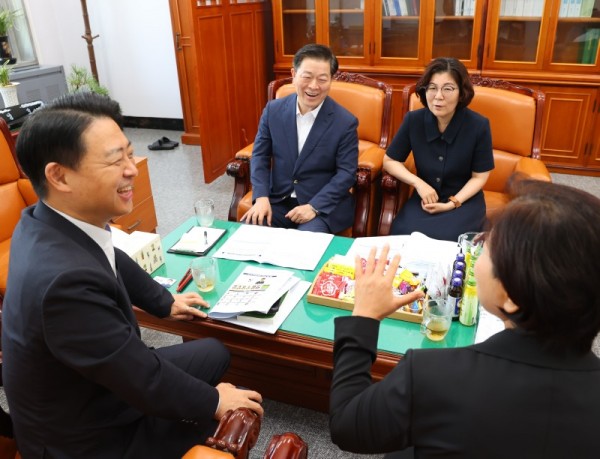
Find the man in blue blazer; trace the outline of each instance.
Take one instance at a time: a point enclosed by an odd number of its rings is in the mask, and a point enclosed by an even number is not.
[[[247,223],[330,233],[336,233],[351,226],[354,218],[354,201],[349,189],[354,185],[358,161],[358,119],[328,96],[333,76],[338,70],[337,59],[328,47],[317,44],[309,44],[300,49],[295,55],[291,72],[296,93],[283,98],[270,101],[263,111],[253,149],[251,164],[251,177],[253,196],[253,206],[241,219]]]
[[[39,204],[25,209],[12,237],[8,281],[2,321],[3,380],[18,447],[23,458],[138,458],[145,457],[180,458],[190,447],[205,440],[227,410],[246,406],[262,414],[260,394],[219,382],[229,363],[229,352],[217,339],[192,341],[160,349],[150,349],[142,342],[132,303],[154,315],[179,320],[201,319],[207,316],[196,307],[208,305],[196,292],[174,296],[150,277],[122,251],[113,247],[107,224],[111,218],[131,212],[136,172],[132,146],[122,131],[119,105],[108,98],[90,93],[68,94],[34,113],[21,129],[17,145],[18,159],[40,198]]]

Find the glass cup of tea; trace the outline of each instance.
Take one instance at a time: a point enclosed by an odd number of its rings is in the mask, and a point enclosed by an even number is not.
[[[202,227],[212,227],[214,220],[214,201],[211,199],[200,199],[194,204],[194,208],[198,225]]]
[[[214,289],[217,276],[217,260],[211,257],[199,257],[192,260],[190,267],[193,279],[197,287],[200,292],[209,292]]]
[[[440,341],[444,339],[450,329],[454,308],[449,305],[442,297],[438,299],[429,299],[423,302],[423,319],[421,325],[421,332],[429,339],[433,341]]]

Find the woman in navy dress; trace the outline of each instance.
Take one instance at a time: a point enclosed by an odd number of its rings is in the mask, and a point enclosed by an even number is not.
[[[488,119],[467,108],[475,94],[467,70],[461,62],[454,58],[436,58],[429,64],[417,85],[417,95],[426,108],[408,112],[384,156],[383,166],[386,171],[401,181],[414,187],[414,192],[392,223],[391,234],[408,234],[417,231],[435,239],[456,240],[460,234],[469,231],[480,231],[485,221],[486,208],[482,189],[494,167],[490,126]],[[412,150],[415,162],[416,176],[403,165]]]

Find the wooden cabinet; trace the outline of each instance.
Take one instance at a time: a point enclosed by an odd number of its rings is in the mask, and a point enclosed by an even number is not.
[[[269,0],[170,0],[174,36],[186,131],[183,141],[198,141],[201,147],[205,183],[209,183],[224,173],[228,162],[232,159],[237,151],[254,140],[261,112],[267,100],[267,84],[272,79],[273,51],[273,35]]]
[[[489,0],[488,5],[485,46],[481,71],[483,76],[501,78],[540,89],[546,94],[541,151],[542,159],[552,171],[600,175],[600,164],[592,159],[598,150],[598,135],[594,127],[598,122],[597,100],[600,87],[600,61],[598,57],[598,39],[600,35],[600,0],[583,0],[579,2],[569,2],[565,0],[539,0],[531,2],[514,2],[510,0]]]
[[[534,71],[558,72],[584,74],[599,74],[600,64],[596,58],[598,38],[600,34],[600,17],[592,17],[599,14],[600,1],[595,0],[582,0],[575,2],[564,0],[535,0],[531,2],[503,0],[489,2],[489,13],[487,17],[487,37],[484,67],[489,70],[504,70],[521,72]]]
[[[318,2],[314,0],[277,0],[273,5],[276,71],[290,69],[294,52],[307,43],[325,43],[330,46],[345,69],[371,71],[376,69],[402,73],[419,72],[434,57],[450,55],[458,57],[470,68],[475,68],[483,21],[485,1],[473,2],[471,8],[460,8],[461,3],[447,0],[432,2],[423,2],[416,0],[391,1],[329,0]],[[388,5],[401,4],[401,11],[390,10]]]
[[[594,163],[590,161],[593,148],[594,124],[598,122],[598,117],[594,110],[597,105],[598,89],[541,85],[540,89],[546,94],[546,108],[544,114],[542,127],[541,157],[550,169],[572,172],[582,167],[594,168]],[[599,168],[596,163],[595,168]]]
[[[192,2],[188,0],[170,0],[169,2],[174,40],[175,51],[183,113],[184,131],[181,140],[183,144],[200,145],[200,110],[198,110],[199,90],[197,77],[198,69],[196,59],[196,51],[193,28],[192,9]]]
[[[130,233],[134,231],[155,232],[157,225],[157,221],[151,186],[148,168],[147,157],[136,157],[135,160],[138,171],[138,175],[134,182],[133,210],[128,214],[124,215],[113,220],[114,223],[120,226],[123,231]]]
[[[394,89],[391,132],[395,133],[402,120],[402,87],[418,79],[426,65],[435,57],[450,56],[459,58],[473,74],[506,80],[542,90],[546,93],[542,147],[542,158],[551,170],[600,175],[599,117],[600,63],[598,56],[598,40],[600,36],[600,0],[583,0],[576,2],[565,0],[364,0],[273,0],[275,55],[274,70],[277,78],[288,76],[294,54],[304,43],[327,43],[338,56],[341,70],[363,73],[392,85]]]

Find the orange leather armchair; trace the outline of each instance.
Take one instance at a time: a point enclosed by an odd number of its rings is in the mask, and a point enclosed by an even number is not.
[[[551,181],[551,177],[545,165],[540,159],[540,146],[542,115],[545,99],[545,95],[540,91],[527,88],[504,81],[472,76],[471,80],[476,94],[468,107],[489,119],[491,128],[494,159],[495,166],[483,188],[488,218],[503,208],[509,200],[505,187],[509,178],[515,173],[519,173],[528,178],[547,181]],[[412,192],[412,188],[384,172],[381,180],[382,194],[382,202],[378,230],[378,235],[388,235],[394,218]],[[403,91],[403,113],[423,107],[415,92],[416,88],[414,83],[405,87]],[[414,161],[411,154],[404,165],[414,173]]]
[[[246,459],[251,448],[255,445],[258,438],[261,423],[260,418],[257,414],[246,408],[240,408],[234,411],[229,411],[221,420],[214,436],[208,438],[205,445],[196,445],[185,454],[183,459]],[[307,445],[299,436],[293,433],[288,432],[283,434],[273,436],[263,457],[265,459],[306,459],[308,450]]]
[[[0,164],[0,306],[6,289],[10,243],[14,229],[19,221],[22,209],[35,203],[38,199],[30,182],[21,171],[15,159],[14,140],[5,121],[0,119]]]
[[[388,143],[391,112],[392,89],[390,85],[359,74],[339,72],[334,76],[329,95],[358,118],[359,153],[356,185],[354,191],[356,203],[355,216],[353,227],[341,233],[341,235],[359,237],[373,234],[376,229],[378,210],[380,200],[378,182],[382,168],[383,156]],[[235,158],[227,165],[227,174],[235,178],[234,190],[228,217],[229,221],[238,221],[252,205],[250,173],[250,165],[253,143],[236,152]],[[268,89],[268,99],[281,98],[295,92],[291,77],[270,82]]]

